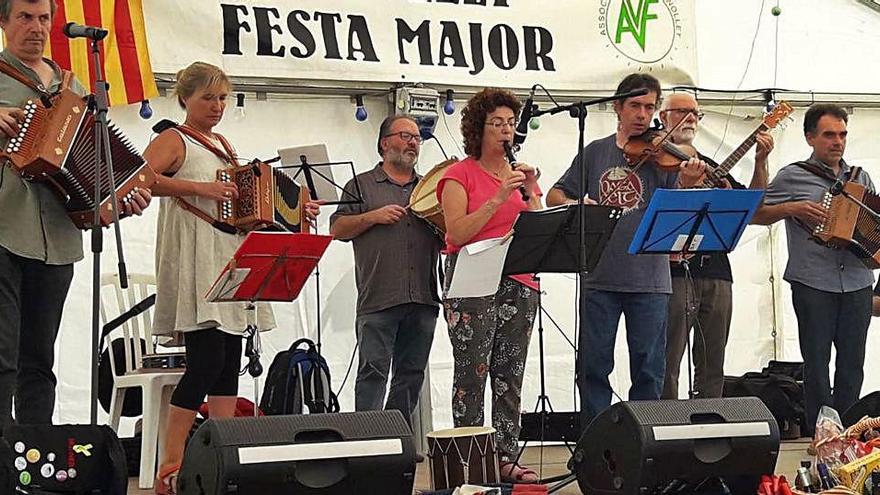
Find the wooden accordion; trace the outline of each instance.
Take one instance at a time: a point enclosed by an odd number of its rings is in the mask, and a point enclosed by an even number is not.
[[[28,101],[24,108],[25,118],[21,124],[19,134],[11,138],[0,156],[6,157],[25,179],[50,182],[64,201],[69,216],[80,229],[87,229],[93,226],[95,204],[100,202],[100,221],[102,226],[108,226],[113,219],[111,191],[109,177],[103,176],[99,196],[95,198],[95,166],[97,155],[95,147],[94,113],[88,109],[84,99],[72,91],[65,89],[52,99],[50,108],[41,101]],[[134,148],[116,127],[109,125],[109,131],[115,191],[120,207],[131,199],[133,192],[140,188],[149,188],[155,181],[155,175]]]
[[[813,229],[813,237],[829,246],[848,249],[861,259],[864,264],[872,269],[880,268],[880,221],[864,208],[845,195],[849,195],[875,211],[880,211],[880,196],[866,189],[864,185],[850,181],[843,184],[843,193],[837,194],[826,192],[821,203],[827,214],[827,220]]]
[[[307,233],[311,225],[305,212],[305,205],[309,198],[308,189],[297,184],[285,171],[274,168],[265,163],[257,162],[246,165],[233,167],[217,171],[217,180],[236,183],[239,198],[218,202],[218,217],[220,221],[231,225],[243,232],[264,229],[276,229],[295,233],[300,232]]]

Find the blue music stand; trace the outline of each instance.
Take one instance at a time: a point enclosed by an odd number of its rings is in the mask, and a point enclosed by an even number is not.
[[[764,191],[743,189],[732,190],[718,189],[697,189],[675,190],[660,189],[655,191],[628,250],[629,254],[681,254],[681,265],[685,273],[685,334],[689,333],[691,322],[699,329],[699,321],[693,319],[696,309],[691,303],[690,295],[695,292],[694,284],[686,254],[719,252],[728,253],[732,251],[761,202]],[[688,398],[694,398],[690,338],[686,338],[688,373]]]
[[[714,189],[697,189],[677,190],[657,189],[653,195],[642,220],[628,249],[629,254],[683,254],[717,252],[729,253],[737,244],[743,232],[760,204],[764,191],[745,189],[732,190]]]

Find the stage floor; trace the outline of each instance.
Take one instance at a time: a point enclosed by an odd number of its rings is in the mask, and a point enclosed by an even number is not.
[[[536,447],[528,447],[523,455],[522,463],[538,471],[542,478],[565,474],[567,470],[566,465],[569,458],[569,451],[563,446],[549,446],[544,448]],[[785,475],[789,479],[793,479],[800,461],[809,458],[806,451],[810,441],[806,439],[791,441],[782,441],[776,469],[776,473]],[[415,485],[415,489],[428,489],[430,485],[427,461],[417,465],[417,469]],[[153,490],[138,490],[137,485],[137,478],[130,478],[129,483],[129,495],[145,495],[152,494]],[[581,494],[576,481],[556,493],[563,495],[577,495]],[[541,461],[543,457],[543,465]]]

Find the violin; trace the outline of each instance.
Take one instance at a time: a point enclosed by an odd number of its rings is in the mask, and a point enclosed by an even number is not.
[[[628,163],[633,166],[648,162],[653,164],[663,171],[670,172],[678,171],[682,161],[686,161],[698,155],[696,149],[689,145],[677,145],[670,142],[666,133],[656,129],[650,129],[643,134],[631,137],[625,145],[623,150]]]

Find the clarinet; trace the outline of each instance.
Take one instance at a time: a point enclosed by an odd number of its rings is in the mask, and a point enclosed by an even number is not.
[[[506,158],[513,170],[516,170],[517,161],[512,148],[508,141],[504,141],[502,142],[505,153]],[[529,202],[529,196],[523,184],[519,188],[523,202]]]

